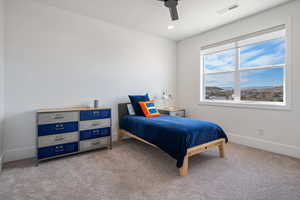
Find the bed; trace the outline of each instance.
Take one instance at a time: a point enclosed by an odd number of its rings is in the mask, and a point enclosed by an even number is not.
[[[177,168],[179,168],[179,175],[184,176],[188,175],[188,161],[189,157],[200,153],[212,148],[218,147],[220,157],[225,157],[225,153],[224,148],[225,144],[228,140],[226,135],[222,128],[215,124],[210,122],[172,116],[164,115],[157,117],[147,118],[143,116],[129,115],[127,108],[127,103],[122,103],[118,105],[119,120],[118,141],[122,140],[125,135],[143,142],[152,146],[160,149],[168,154],[172,157],[177,160]]]

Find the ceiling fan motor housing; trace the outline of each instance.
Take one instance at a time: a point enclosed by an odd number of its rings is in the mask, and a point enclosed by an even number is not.
[[[165,0],[165,6],[169,8],[173,8],[177,6],[178,4],[178,0]]]

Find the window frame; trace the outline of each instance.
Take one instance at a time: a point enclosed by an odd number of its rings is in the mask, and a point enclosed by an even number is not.
[[[200,105],[227,106],[232,107],[255,108],[269,109],[290,110],[291,108],[291,59],[291,37],[291,20],[290,18],[289,23],[283,24],[254,33],[244,36],[223,42],[220,42],[219,45],[215,44],[206,46],[206,50],[211,51],[209,54],[229,50],[228,46],[229,48],[233,43],[233,47],[236,51],[236,65],[234,71],[232,70],[216,72],[205,72],[204,65],[204,56],[209,53],[203,54],[203,48],[201,48],[200,55]],[[261,70],[268,69],[274,69],[277,68],[283,68],[283,89],[284,91],[283,102],[259,101],[253,101],[241,100],[240,76],[240,72],[247,71]],[[240,49],[244,46],[253,45],[257,43],[265,42],[277,39],[280,37],[274,38],[276,37],[269,38],[272,33],[281,30],[285,30],[285,34],[284,36],[286,49],[285,54],[285,64],[275,65],[267,65],[255,67],[244,68],[240,68]],[[235,80],[234,81],[234,100],[212,100],[206,99],[206,95],[205,74],[221,74],[228,73],[233,71]],[[248,40],[253,41],[247,44],[239,45],[239,42]],[[282,27],[278,30],[272,30],[277,27]],[[266,40],[262,39],[266,34]],[[258,41],[254,40],[258,37]],[[213,51],[214,48],[218,51]],[[211,48],[209,46],[215,46]],[[222,46],[226,48],[222,49]]]

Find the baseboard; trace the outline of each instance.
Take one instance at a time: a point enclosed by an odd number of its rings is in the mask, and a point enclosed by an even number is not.
[[[273,142],[268,141],[251,137],[234,134],[230,133],[229,135],[228,133],[229,140],[230,142],[245,145],[251,147],[280,154],[289,156],[300,159],[300,148],[296,146],[287,145]]]
[[[230,133],[229,135],[228,133],[229,140],[230,142],[244,145],[259,149],[276,153],[298,158],[300,159],[300,148],[296,146],[287,145],[268,141],[251,137],[238,135],[236,134]],[[28,148],[23,148],[7,150],[4,154],[5,155],[0,156],[0,171],[1,173],[1,169],[2,163],[7,162],[29,158],[31,158],[35,156],[35,151],[36,151],[35,147],[26,147]],[[116,137],[113,137],[113,140],[116,141]]]
[[[5,152],[3,161],[6,162],[14,161],[18,160],[22,160],[23,159],[35,157],[35,151],[36,151],[35,147],[25,147],[27,148],[22,148],[7,150]]]
[[[4,154],[3,154],[1,155],[0,156],[0,175],[2,171],[3,162]]]

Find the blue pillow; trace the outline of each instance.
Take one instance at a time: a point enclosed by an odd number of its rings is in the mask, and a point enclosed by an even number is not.
[[[130,98],[131,103],[136,115],[140,116],[144,116],[144,114],[139,104],[139,102],[144,101],[148,101],[150,100],[148,94],[144,95],[129,95],[129,100]]]

